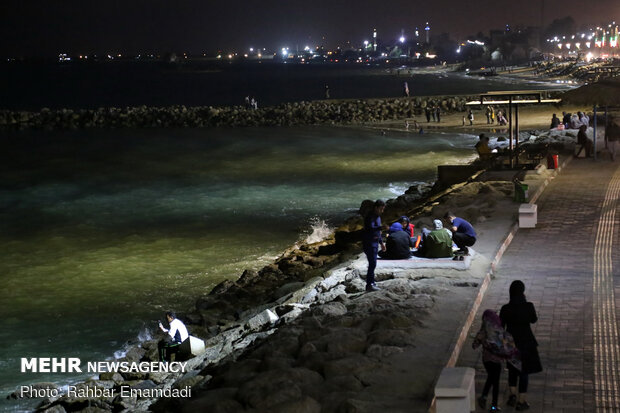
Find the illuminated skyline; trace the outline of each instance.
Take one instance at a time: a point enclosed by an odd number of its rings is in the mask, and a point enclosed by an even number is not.
[[[151,51],[186,51],[192,53],[213,52],[220,48],[242,50],[252,47],[265,47],[273,49],[286,46],[292,48],[321,44],[331,48],[336,46],[357,45],[366,40],[372,41],[372,30],[376,28],[381,41],[395,41],[402,35],[412,37],[417,26],[421,30],[428,20],[433,34],[446,32],[456,39],[508,25],[540,26],[541,2],[536,0],[501,3],[489,0],[480,0],[466,3],[448,0],[414,4],[405,0],[390,0],[378,4],[369,0],[360,0],[354,3],[319,0],[308,2],[299,0],[251,2],[247,1],[210,3],[194,0],[173,3],[165,0],[134,0],[130,2],[117,1],[97,3],[71,0],[53,3],[36,0],[5,0],[0,7],[0,32],[3,38],[0,54],[6,56],[53,56],[62,51],[69,53],[101,53],[105,51],[136,53]],[[620,3],[615,0],[602,0],[588,4],[575,0],[546,0],[544,24],[548,25],[553,19],[572,16],[578,26],[601,23],[620,16]]]

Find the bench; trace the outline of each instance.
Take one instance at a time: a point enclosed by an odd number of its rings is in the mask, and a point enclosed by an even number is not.
[[[537,221],[537,204],[522,203],[519,208],[519,228],[535,228]]]
[[[435,386],[436,408],[436,413],[464,413],[476,410],[475,401],[475,369],[467,367],[445,367],[442,371],[438,380]]]

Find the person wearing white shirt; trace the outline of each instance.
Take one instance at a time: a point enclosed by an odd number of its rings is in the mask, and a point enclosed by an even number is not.
[[[166,338],[158,343],[158,348],[161,361],[170,361],[170,354],[177,353],[179,345],[186,340],[189,336],[187,329],[183,322],[177,318],[174,312],[169,311],[165,314],[170,327],[169,329],[165,329],[160,321],[159,326],[163,332],[167,333]]]
[[[578,112],[581,113],[580,120],[581,124],[586,126],[587,129],[589,126],[590,120],[588,116],[584,113]]]

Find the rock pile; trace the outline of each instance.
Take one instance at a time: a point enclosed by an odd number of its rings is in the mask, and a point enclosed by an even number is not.
[[[202,106],[198,107],[175,106],[165,107],[150,107],[144,106],[120,108],[101,108],[93,110],[78,110],[66,109],[52,110],[45,108],[38,112],[14,111],[4,110],[0,111],[0,129],[46,129],[51,130],[64,129],[105,128],[169,128],[283,126],[318,124],[355,123],[375,122],[412,117],[416,114],[420,114],[427,106],[439,105],[444,112],[465,110],[465,104],[469,97],[465,96],[456,97],[425,97],[390,99],[303,101],[256,109],[246,108],[241,106],[223,107]]]
[[[196,395],[192,400],[174,399],[161,400],[150,407],[154,412],[175,411],[199,411],[204,410],[224,412],[260,411],[281,412],[301,411],[314,412],[358,411],[362,404],[366,407],[360,411],[379,411],[383,408],[411,405],[411,398],[425,399],[427,391],[416,390],[409,381],[402,381],[400,386],[408,389],[404,392],[392,392],[389,397],[383,394],[368,394],[367,387],[387,385],[386,380],[394,384],[393,363],[407,351],[414,349],[415,330],[422,325],[421,319],[434,306],[434,297],[440,285],[425,280],[419,281],[411,277],[388,275],[381,278],[383,290],[375,294],[364,294],[365,283],[357,270],[350,267],[337,270],[316,285],[301,299],[304,306],[314,305],[293,323],[292,317],[267,340],[256,344],[240,358],[230,357],[222,363],[207,367],[198,374],[206,378],[194,387]],[[396,395],[403,393],[408,396],[401,398]]]
[[[49,412],[80,411],[196,411],[206,408],[210,411],[290,411],[376,411],[383,406],[390,411],[410,411],[412,401],[417,400],[425,405],[433,378],[415,377],[416,383],[412,383],[411,371],[415,366],[402,367],[417,349],[414,340],[429,310],[435,306],[437,294],[452,294],[455,287],[471,292],[479,280],[470,273],[453,270],[389,272],[377,274],[383,290],[365,295],[365,260],[356,244],[361,226],[361,218],[348,220],[327,240],[313,244],[303,244],[290,248],[278,260],[259,271],[247,271],[236,281],[225,281],[197,301],[193,311],[178,316],[188,324],[191,334],[206,339],[207,352],[188,361],[186,373],[106,373],[77,386],[94,389],[116,389],[116,395],[102,393],[101,397],[81,398],[63,396],[43,401],[38,411]],[[456,207],[473,223],[481,221],[484,214],[491,213],[494,199],[508,197],[511,184],[470,182],[428,196],[425,203],[402,199],[389,201],[384,216],[386,222],[408,211],[419,211],[420,218],[429,219],[442,208]],[[171,389],[192,388],[192,399],[123,398],[117,394],[121,385],[135,389]],[[130,348],[125,357],[128,362],[157,360],[157,341],[152,340]],[[367,386],[390,387],[389,395],[365,395]],[[446,300],[451,309],[445,314],[453,314],[458,296]],[[424,188],[414,187],[408,195],[424,193]],[[459,300],[465,307],[469,301],[469,295]],[[475,208],[464,208],[475,199]],[[400,387],[396,398],[393,386]]]

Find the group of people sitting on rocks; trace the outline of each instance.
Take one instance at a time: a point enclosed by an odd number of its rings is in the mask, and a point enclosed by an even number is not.
[[[590,122],[589,116],[584,112],[579,111],[577,114],[572,114],[568,112],[562,112],[563,119],[561,121],[554,112],[552,116],[551,122],[550,129],[578,129],[582,126],[588,127]]]
[[[407,216],[403,216],[390,225],[386,240],[384,241],[381,234],[382,225],[381,216],[385,208],[385,203],[381,200],[377,200],[370,211],[364,215],[364,223],[362,243],[364,252],[368,260],[368,267],[366,291],[375,291],[379,289],[376,285],[374,273],[377,263],[377,256],[386,259],[408,259],[413,255],[425,258],[448,258],[452,257],[456,260],[463,260],[465,255],[469,255],[469,247],[475,244],[477,236],[473,226],[467,221],[451,212],[445,213],[444,220],[451,225],[445,229],[441,219],[434,219],[432,230],[423,228],[419,236],[414,238],[414,227]],[[459,249],[455,252],[453,248],[453,243]]]

